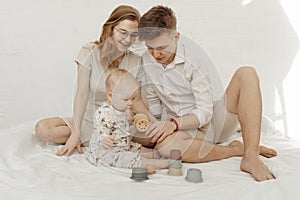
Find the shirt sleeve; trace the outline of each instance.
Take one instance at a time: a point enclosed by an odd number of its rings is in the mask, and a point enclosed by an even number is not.
[[[160,119],[162,114],[162,103],[160,99],[154,90],[153,86],[150,84],[149,83],[146,87],[147,93],[147,102],[149,109],[151,113],[156,119]]]
[[[206,81],[205,76],[205,74],[201,74],[197,69],[193,68],[191,76],[191,85],[192,89],[195,99],[196,103],[195,107],[192,111],[192,112],[198,119],[200,123],[199,129],[200,128],[205,125],[211,120],[213,112],[213,96],[210,83]]]
[[[143,87],[146,94],[146,100],[148,108],[151,113],[156,119],[160,119],[162,114],[162,102],[156,92],[155,89],[154,83],[151,82],[147,76],[147,72],[145,68],[145,62],[147,65],[148,61],[144,61],[148,59],[148,54],[149,53],[145,52],[142,57],[142,62],[141,73],[143,74],[142,79]]]
[[[96,45],[92,43],[88,43],[88,44],[83,45],[81,49],[79,51],[76,58],[75,57],[75,62],[78,63],[84,67],[90,70],[91,70],[92,66],[91,67],[92,61],[92,53],[93,49],[95,46]]]

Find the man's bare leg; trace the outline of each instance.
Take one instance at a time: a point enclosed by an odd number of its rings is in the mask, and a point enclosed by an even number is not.
[[[169,158],[171,150],[176,149],[180,150],[182,154],[181,157],[182,161],[187,162],[191,162],[196,163],[201,162],[205,162],[223,159],[235,156],[243,156],[243,147],[242,143],[238,141],[234,141],[228,146],[223,146],[212,144],[202,139],[192,138],[187,132],[181,131],[177,131],[179,132],[174,133],[166,138],[161,143],[157,143],[156,148],[163,157]]]
[[[50,142],[54,142],[60,144],[64,144],[70,136],[71,132],[69,128],[66,124],[61,118],[57,117],[52,117],[54,118],[49,118],[43,119],[38,122],[35,127],[35,131],[36,135],[40,137],[42,140]]]
[[[242,132],[244,144],[244,154],[240,166],[241,170],[247,172],[251,174],[255,180],[260,181],[274,179],[274,177],[262,162],[259,158],[259,145],[261,128],[262,108],[262,100],[259,83],[259,79],[254,69],[250,67],[242,67],[236,71],[226,91],[225,96],[226,102],[226,106],[229,111],[238,115],[238,118],[241,125]],[[274,150],[269,153],[274,156],[278,154]]]
[[[155,148],[150,148],[144,147],[142,146],[140,151],[140,155],[145,158],[154,159],[160,159],[161,157],[161,156],[158,150],[154,149]]]

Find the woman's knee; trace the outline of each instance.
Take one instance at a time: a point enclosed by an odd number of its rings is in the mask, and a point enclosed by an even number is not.
[[[37,122],[35,126],[35,131],[36,135],[42,139],[43,140],[48,141],[52,141],[53,139],[52,137],[53,133],[52,133],[55,127],[54,123],[59,119],[56,118],[45,118],[47,119],[43,119]]]
[[[44,139],[44,136],[47,131],[48,128],[47,121],[46,119],[41,119],[43,120],[38,121],[35,126],[35,134],[41,138]]]

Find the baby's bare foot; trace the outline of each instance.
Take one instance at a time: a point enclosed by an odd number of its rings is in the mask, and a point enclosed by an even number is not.
[[[257,156],[252,156],[254,157],[243,157],[241,161],[240,167],[241,171],[243,171],[251,174],[253,178],[257,181],[263,181],[268,180],[275,179],[275,178],[263,163]]]
[[[155,167],[156,166],[150,165],[146,165],[146,167],[148,171],[148,173],[149,175],[156,174]]]

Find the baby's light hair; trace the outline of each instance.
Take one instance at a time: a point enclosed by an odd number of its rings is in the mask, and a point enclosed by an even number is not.
[[[124,75],[125,77],[125,75],[130,77],[134,79],[134,78],[130,73],[129,74],[127,70],[123,69],[118,69],[114,70],[112,73],[111,72],[108,76],[105,82],[106,87],[106,91],[113,91],[116,85],[120,80]]]

